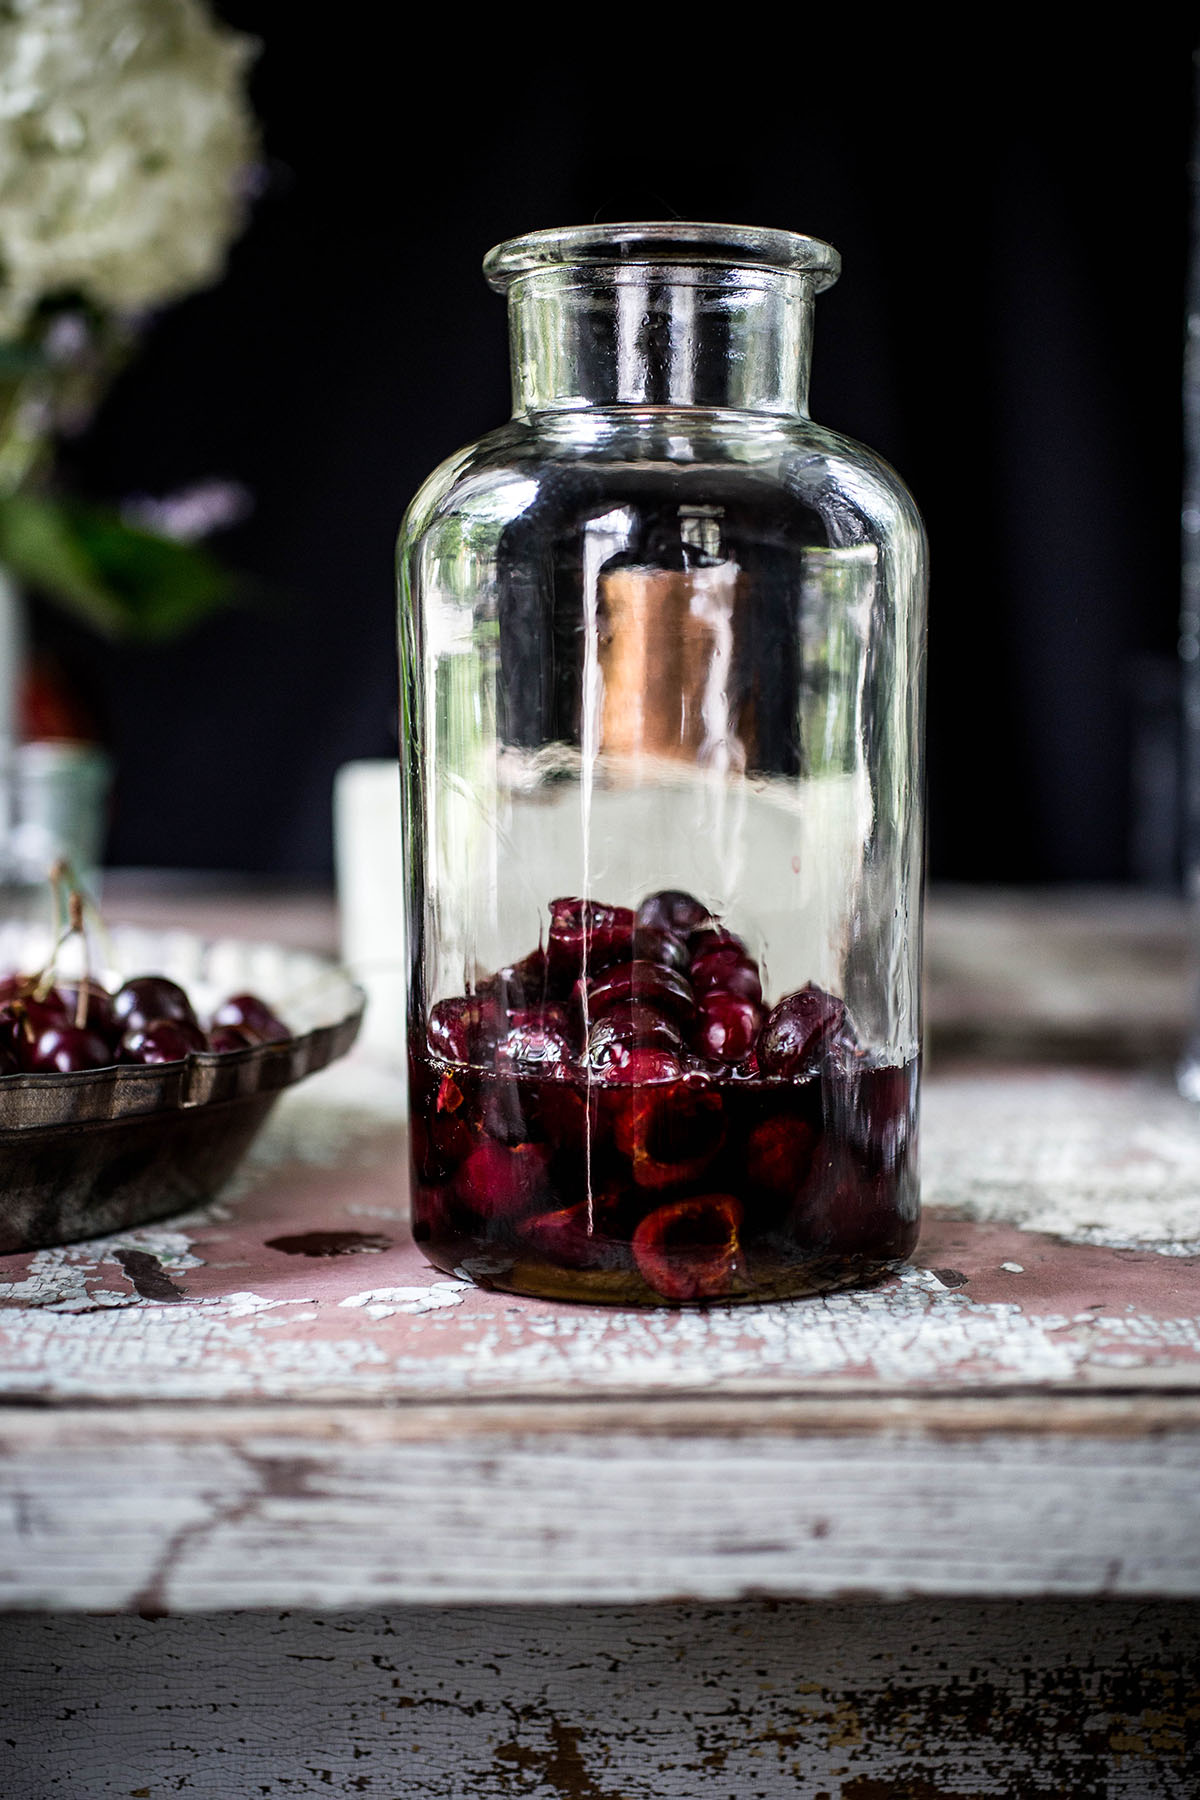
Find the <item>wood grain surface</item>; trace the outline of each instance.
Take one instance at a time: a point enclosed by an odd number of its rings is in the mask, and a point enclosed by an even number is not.
[[[1035,1601],[974,1605],[951,1600],[892,1606],[750,1602],[735,1606],[450,1608],[344,1613],[264,1613],[180,1620],[18,1618],[2,1622],[8,1667],[0,1701],[5,1800],[161,1800],[180,1794],[216,1800],[401,1800],[985,1800],[1193,1800],[1200,1733],[1195,1684],[1200,1628],[1194,1607],[1119,1602],[1094,1607]]]

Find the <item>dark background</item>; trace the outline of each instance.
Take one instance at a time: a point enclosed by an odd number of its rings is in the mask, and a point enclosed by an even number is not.
[[[120,768],[111,862],[320,875],[330,867],[330,778],[341,761],[395,750],[392,542],[405,502],[434,463],[508,414],[505,311],[480,278],[479,259],[495,240],[554,223],[678,215],[792,227],[832,240],[844,257],[843,280],[817,303],[813,416],[882,450],[911,484],[929,524],[933,558],[930,670],[931,857],[934,876],[970,882],[1172,878],[1180,408],[1193,72],[1190,35],[1156,23],[1115,38],[1062,46],[1029,29],[1001,41],[873,36],[869,18],[774,34],[762,14],[682,51],[680,21],[575,18],[588,45],[546,57],[531,24],[482,38],[464,15],[432,21],[428,43],[392,41],[393,10],[352,3],[313,29],[293,6],[225,0],[221,15],[262,39],[252,93],[265,134],[269,178],[222,285],[163,314],[72,460],[76,480],[96,496],[163,491],[215,473],[243,481],[255,494],[254,516],[220,540],[225,556],[256,579],[258,598],[163,650],[103,646],[41,621],[96,686]]]

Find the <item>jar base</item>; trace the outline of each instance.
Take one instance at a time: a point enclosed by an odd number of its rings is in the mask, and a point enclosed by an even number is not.
[[[446,1274],[468,1278],[481,1289],[549,1301],[598,1305],[670,1309],[762,1304],[816,1297],[847,1289],[873,1287],[906,1266],[907,1258],[826,1257],[729,1278],[723,1292],[672,1297],[657,1291],[633,1268],[564,1270],[537,1259],[514,1258],[506,1264],[492,1245],[474,1255],[460,1244],[457,1250],[422,1243],[422,1252],[431,1266]]]

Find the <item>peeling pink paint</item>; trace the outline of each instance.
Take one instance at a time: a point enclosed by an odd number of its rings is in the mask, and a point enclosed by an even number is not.
[[[1194,1386],[1200,1355],[1197,1259],[1176,1242],[1112,1247],[1029,1229],[1029,1209],[1071,1211],[1066,1189],[1079,1172],[1060,1164],[1058,1193],[1035,1145],[1021,1151],[1040,1171],[1036,1196],[1017,1184],[1009,1219],[993,1216],[1004,1207],[1002,1146],[976,1130],[971,1190],[962,1209],[948,1204],[948,1142],[970,1131],[970,1110],[994,1128],[1026,1101],[1031,1085],[1020,1075],[976,1086],[952,1080],[936,1088],[928,1135],[935,1195],[913,1265],[878,1289],[769,1306],[680,1312],[571,1306],[488,1293],[431,1269],[408,1235],[404,1197],[404,1128],[384,1111],[350,1107],[345,1083],[323,1107],[293,1098],[231,1195],[190,1217],[96,1243],[0,1260],[0,1381],[10,1394],[152,1398],[407,1396],[533,1392],[711,1391],[725,1381],[813,1389],[834,1383],[911,1389],[1070,1382],[1084,1387],[1147,1378],[1156,1386]],[[1140,1155],[1162,1154],[1172,1192],[1187,1202],[1185,1156],[1192,1117],[1146,1108],[1113,1078],[1062,1078],[1047,1107],[1045,1074],[1038,1077],[1047,1131],[1070,1112],[1076,1139],[1117,1131],[1122,1108],[1153,1141],[1133,1145]],[[348,1253],[320,1256],[284,1253],[273,1241],[339,1233]],[[1195,1176],[1200,1185],[1200,1137],[1196,1133]]]

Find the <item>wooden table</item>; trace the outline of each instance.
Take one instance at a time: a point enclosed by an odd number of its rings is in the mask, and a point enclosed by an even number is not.
[[[922,1125],[926,1225],[911,1268],[876,1290],[787,1305],[662,1314],[562,1306],[485,1293],[428,1268],[405,1230],[402,1097],[396,1075],[352,1060],[286,1097],[234,1188],[201,1212],[104,1241],[0,1261],[0,1587],[5,1597],[7,1796],[129,1795],[777,1796],[1194,1795],[1200,1552],[1200,1118],[1175,1095],[1165,1066],[1186,1022],[1185,936],[1179,908],[1102,896],[1072,903],[963,894],[937,904],[931,937],[934,1054]],[[212,925],[281,931],[278,898],[209,899]],[[164,921],[187,897],[133,890],[123,910]],[[328,912],[293,900],[309,942],[328,934]]]

